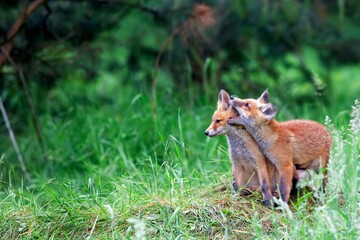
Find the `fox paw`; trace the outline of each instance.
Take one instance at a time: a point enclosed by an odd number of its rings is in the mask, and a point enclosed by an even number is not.
[[[247,196],[253,194],[253,193],[254,192],[249,189],[245,188],[241,190],[239,194],[242,196]]]
[[[275,200],[271,199],[265,199],[267,200],[263,200],[262,202],[265,206],[270,208],[274,208],[278,207],[278,204],[273,201]]]

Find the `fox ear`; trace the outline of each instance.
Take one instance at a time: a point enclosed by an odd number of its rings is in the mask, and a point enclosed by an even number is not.
[[[269,103],[267,104],[266,104],[261,107],[260,106],[260,111],[263,113],[266,118],[266,119],[270,120],[270,119],[274,118],[277,113],[277,108],[275,106],[270,103]]]
[[[269,102],[269,94],[268,90],[265,90],[259,98],[258,100],[262,103],[264,104],[268,104]]]
[[[228,93],[224,90],[220,90],[218,97],[218,103],[217,105],[219,110],[221,108],[226,110],[227,109],[230,107],[230,97]]]

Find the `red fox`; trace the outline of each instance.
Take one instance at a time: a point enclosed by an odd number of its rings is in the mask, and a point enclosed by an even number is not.
[[[256,190],[260,185],[263,198],[263,202],[266,206],[270,206],[272,202],[272,191],[275,191],[276,187],[276,168],[271,162],[267,161],[261,152],[257,144],[249,133],[241,126],[230,126],[227,122],[229,119],[237,117],[238,113],[230,105],[230,95],[225,91],[221,89],[218,98],[217,110],[213,113],[212,122],[205,132],[205,136],[214,137],[225,134],[228,142],[230,156],[232,163],[233,187],[236,192],[240,188],[244,189],[248,188],[252,191]],[[240,193],[245,194],[247,190],[245,190]]]
[[[327,167],[332,141],[329,131],[322,125],[316,122],[307,120],[293,120],[285,122],[277,122],[274,118],[277,112],[277,108],[269,102],[269,94],[267,90],[257,99],[242,99],[231,97],[230,103],[238,112],[240,116],[228,120],[228,124],[239,124],[243,125],[256,141],[262,152],[276,167],[280,176],[280,195],[282,200],[288,202],[291,188],[293,176],[299,175],[300,178],[304,177],[305,171],[298,171],[294,172],[294,165],[299,169],[311,169],[319,172],[320,162],[323,168]],[[323,183],[326,184],[326,176]]]

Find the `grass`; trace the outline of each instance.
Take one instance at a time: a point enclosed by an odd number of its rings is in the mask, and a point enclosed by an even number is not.
[[[350,122],[327,123],[334,139],[334,144],[329,167],[329,183],[325,194],[319,191],[307,192],[292,198],[290,209],[284,206],[276,210],[265,208],[261,203],[261,194],[257,193],[251,196],[242,197],[232,192],[230,166],[224,136],[213,139],[206,138],[203,134],[214,111],[217,93],[214,93],[213,104],[192,105],[201,101],[189,91],[189,96],[183,96],[159,90],[158,103],[165,103],[156,109],[156,118],[151,115],[150,95],[135,90],[135,85],[118,86],[115,79],[107,76],[107,81],[89,83],[78,81],[66,81],[46,95],[46,100],[34,98],[36,107],[40,105],[44,114],[39,116],[46,142],[46,152],[42,153],[36,142],[31,128],[26,128],[16,136],[32,177],[29,182],[23,182],[14,152],[8,139],[3,136],[1,143],[0,236],[4,239],[129,239],[143,239],[147,238],[172,239],[180,238],[189,239],[356,239],[360,237],[359,179],[360,107],[358,102],[354,104]],[[315,184],[320,179],[315,177],[309,184]],[[13,116],[12,122],[16,124],[20,120]]]

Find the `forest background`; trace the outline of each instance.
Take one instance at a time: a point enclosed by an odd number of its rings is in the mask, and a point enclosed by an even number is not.
[[[0,125],[0,236],[7,238],[180,238],[262,238],[357,239],[359,235],[359,164],[360,106],[358,101],[360,96],[360,2],[344,0],[331,1],[251,0],[236,1],[102,0],[48,0],[16,1],[0,1],[0,92],[2,111]],[[260,193],[246,198],[233,194],[231,187],[231,169],[225,137],[207,138],[203,133],[210,123],[220,88],[243,98],[257,97],[267,88],[272,101],[278,108],[277,119],[283,121],[297,118],[314,120],[327,125],[335,140],[329,167],[329,186],[326,192],[308,192],[293,198],[289,207],[272,210],[262,206]]]

